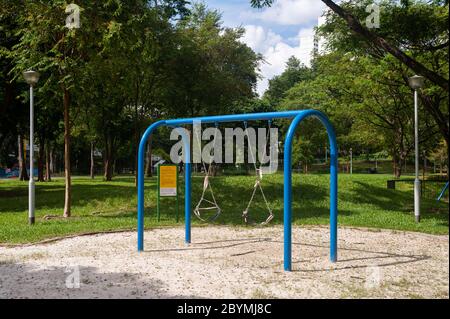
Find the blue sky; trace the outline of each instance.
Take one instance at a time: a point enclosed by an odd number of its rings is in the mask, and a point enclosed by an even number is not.
[[[257,9],[251,8],[249,0],[202,0],[210,8],[219,10],[223,15],[224,25],[228,27],[236,27],[241,26],[246,29],[246,33],[242,40],[257,52],[263,54],[268,64],[261,65],[261,72],[264,79],[258,83],[258,93],[262,94],[268,86],[268,79],[283,72],[285,63],[290,56],[294,55],[308,66],[313,45],[313,29],[316,25],[325,7],[321,0],[277,0],[271,8]]]

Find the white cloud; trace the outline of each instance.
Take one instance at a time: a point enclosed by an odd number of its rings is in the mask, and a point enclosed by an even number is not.
[[[323,13],[325,6],[322,1],[318,0],[277,0],[272,7],[267,8],[260,12],[250,11],[246,11],[241,14],[241,17],[245,19],[253,19],[260,20],[267,23],[274,23],[278,25],[306,25],[317,22],[317,17]]]
[[[266,62],[261,65],[261,74],[263,78],[258,84],[257,91],[261,96],[268,87],[268,81],[275,76],[281,74],[285,68],[286,61],[292,56],[296,56],[305,65],[309,66],[312,52],[314,47],[314,28],[305,28],[300,30],[296,38],[290,39],[291,45],[279,35],[270,30],[261,26],[248,25],[250,26],[245,26],[246,34],[241,40],[257,52],[263,54]]]
[[[243,42],[247,44],[251,48],[255,51],[259,53],[263,53],[273,46],[282,41],[283,39],[281,36],[275,33],[271,30],[265,30],[265,28],[261,26],[248,25],[244,27],[245,29],[245,34],[241,40]]]

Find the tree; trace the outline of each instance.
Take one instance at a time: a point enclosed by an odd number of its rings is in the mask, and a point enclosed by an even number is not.
[[[417,73],[422,75],[435,84],[448,92],[449,88],[448,83],[448,73],[446,78],[442,75],[430,69],[423,64],[406,53],[397,46],[391,43],[381,36],[362,25],[357,17],[348,10],[344,9],[344,6],[338,5],[333,0],[322,0],[330,9],[345,21],[347,25],[352,31],[371,45],[372,45],[381,51],[390,54]],[[433,1],[429,4],[440,6],[447,12],[447,17],[442,20],[448,26],[448,1]],[[251,0],[251,4],[256,7],[270,6],[275,0]],[[444,47],[448,47],[448,31],[447,33],[447,39],[445,39],[445,32],[442,42],[434,48]],[[411,5],[411,1],[403,1],[401,2],[404,7],[408,7]]]
[[[390,56],[376,63],[369,58],[357,58],[351,54],[343,55],[339,52],[335,52],[319,57],[316,61],[317,74],[312,80],[299,83],[286,93],[286,97],[280,105],[286,109],[295,108],[299,105],[308,104],[326,113],[331,119],[334,124],[338,137],[341,153],[345,154],[352,147],[355,153],[364,150],[374,153],[383,150],[388,150],[393,159],[394,175],[399,178],[402,173],[402,164],[414,148],[414,141],[411,133],[413,129],[413,118],[412,99],[409,88],[405,84],[398,69],[404,67]],[[431,149],[435,147],[437,142],[437,128],[430,115],[422,109],[420,111],[421,123],[420,134],[422,147]],[[321,130],[305,128],[301,134],[305,140],[314,140],[321,145],[327,142],[325,137],[320,135]]]
[[[173,55],[172,66],[169,73],[173,75],[167,88],[169,93],[167,97],[169,105],[175,106],[175,116],[190,116],[206,114],[218,114],[224,112],[229,106],[238,101],[242,101],[255,95],[254,91],[258,77],[257,70],[261,57],[255,53],[246,45],[239,41],[245,32],[242,28],[232,29],[222,27],[221,16],[217,11],[209,10],[202,4],[194,4],[191,14],[177,26],[180,41]]]
[[[407,85],[408,77],[412,75],[411,70],[424,76],[429,80],[426,86],[420,93],[421,103],[432,117],[438,127],[448,146],[449,142],[448,101],[448,50],[449,46],[448,33],[448,1],[405,1],[385,0],[378,3],[381,7],[382,17],[382,22],[379,29],[369,29],[360,22],[366,19],[367,15],[366,9],[368,4],[373,4],[373,1],[349,1],[341,2],[339,6],[334,1],[322,0],[331,10],[326,14],[327,20],[326,24],[319,28],[319,33],[326,38],[329,50],[338,51],[342,54],[350,53],[355,57],[370,57],[376,65],[390,56],[399,63],[395,68],[403,86]],[[255,6],[271,5],[273,1],[255,1],[251,2]],[[411,89],[408,94],[412,95]]]
[[[392,43],[403,48],[407,54],[424,64],[429,69],[435,73],[448,77],[448,5],[444,6],[439,4],[439,2],[426,4],[421,2],[410,2],[406,5],[400,7],[396,1],[382,1],[383,22],[377,32]],[[328,13],[326,24],[321,29],[321,34],[326,37],[330,48],[344,52],[351,52],[359,56],[369,56],[375,60],[385,59],[384,51],[380,50],[377,46],[354,34],[345,32],[345,24],[339,17]],[[449,143],[448,108],[448,91],[429,81],[420,95],[422,102],[433,117],[440,129],[442,135]],[[350,2],[344,5],[360,18],[364,17],[366,1]],[[411,74],[406,68],[398,68],[405,83]]]
[[[15,65],[14,70],[17,78],[24,69],[33,68],[39,70],[43,75],[40,85],[58,86],[63,106],[64,130],[65,199],[64,216],[71,217],[71,163],[70,158],[71,124],[71,106],[73,102],[72,97],[76,87],[77,79],[82,73],[87,62],[101,50],[102,39],[111,31],[109,22],[121,13],[123,1],[105,2],[79,1],[81,9],[81,23],[83,27],[79,29],[70,29],[65,26],[66,17],[64,1],[54,0],[43,2],[30,1],[24,1],[24,14],[19,15],[17,20],[20,26],[20,41],[14,48]]]
[[[264,94],[263,98],[268,100],[270,104],[276,107],[280,102],[283,98],[285,93],[291,88],[299,82],[304,81],[311,79],[312,75],[312,70],[303,65],[300,60],[293,56],[286,62],[286,67],[284,71],[281,75],[275,77],[269,80],[269,87]]]
[[[20,41],[16,33],[19,27],[17,19],[23,12],[23,6],[18,4],[13,5],[10,1],[1,0],[0,3],[0,112],[1,116],[0,127],[0,149],[5,151],[0,152],[0,163],[4,163],[10,167],[14,164],[10,162],[9,154],[16,153],[19,166],[19,180],[28,180],[28,176],[26,168],[26,164],[24,140],[27,134],[28,122],[28,109],[25,104],[23,99],[17,98],[22,92],[26,92],[27,88],[26,84],[14,82],[11,72],[14,66],[13,59],[13,47]]]

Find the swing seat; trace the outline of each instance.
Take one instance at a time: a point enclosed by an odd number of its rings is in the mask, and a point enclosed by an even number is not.
[[[218,208],[214,206],[210,207],[202,207],[196,208],[196,210],[201,211],[205,210],[205,211],[209,210],[213,210]]]
[[[254,165],[255,173],[255,180],[251,197],[248,203],[246,208],[243,212],[242,216],[244,220],[245,224],[248,224],[264,226],[268,224],[273,218],[273,213],[271,208],[264,193],[261,183],[263,178],[263,167],[257,167],[256,162],[256,158],[251,149],[250,140],[247,129],[247,122],[243,122],[246,129],[249,145],[249,151]],[[258,190],[258,188],[263,198],[269,215],[264,222],[258,224],[250,221],[252,220],[249,217],[249,210],[252,204]],[[266,138],[266,142],[265,149],[267,149],[267,142],[269,139],[271,121],[269,119],[269,128],[268,133]]]
[[[201,197],[193,212],[198,219],[204,222],[212,222],[216,220],[221,213],[221,209],[217,203],[210,181],[210,177],[212,174],[212,158],[210,162],[208,168],[206,168],[205,162],[202,161],[204,171],[205,175],[203,183],[203,188]],[[213,211],[216,210],[215,214],[207,218],[203,217],[201,212]],[[206,192],[209,190],[212,200],[205,199]],[[213,206],[200,207],[204,201],[209,205]],[[197,135],[197,142],[201,150],[201,143],[199,138]],[[216,136],[217,130],[214,136],[214,141],[216,141]]]
[[[242,216],[244,220],[245,224],[250,225],[257,226],[255,225],[264,226],[268,224],[273,220],[274,216],[271,210],[269,210],[269,215],[266,220],[260,223],[257,223],[253,221],[249,218],[248,210],[245,210],[242,215]]]
[[[194,213],[196,217],[200,220],[204,222],[212,222],[216,220],[221,213],[221,209],[220,208],[215,200],[214,194],[212,190],[211,186],[209,182],[209,176],[205,176],[203,185],[203,189],[202,196],[200,200],[194,210]],[[206,218],[202,217],[202,212],[212,211],[216,209],[216,213],[208,218]],[[205,198],[205,194],[208,188],[210,188],[211,193],[213,200],[210,200]],[[204,201],[207,204],[212,206],[201,207],[201,206]]]
[[[212,222],[216,220],[221,213],[221,209],[220,208],[216,206],[208,207],[198,207],[198,206],[194,209],[194,213],[197,217],[199,219],[204,222]],[[215,214],[208,218],[203,218],[201,212],[204,211],[214,211],[212,210],[217,210]]]

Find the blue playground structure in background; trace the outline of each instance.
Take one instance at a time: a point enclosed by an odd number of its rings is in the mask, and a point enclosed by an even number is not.
[[[439,196],[438,195],[437,201],[440,201],[443,197],[446,191],[447,191],[449,186],[449,182],[447,180],[447,182],[443,188]]]
[[[19,168],[9,169],[0,168],[0,179],[18,178],[19,176]],[[38,168],[34,168],[33,172],[36,177],[38,174]],[[29,170],[27,167],[27,172],[29,175]]]
[[[328,134],[330,146],[330,261],[337,262],[337,220],[338,214],[337,205],[338,183],[338,155],[336,137],[334,129],[327,117],[322,113],[316,110],[299,110],[293,111],[216,116],[181,119],[161,120],[151,125],[144,133],[139,146],[138,161],[138,237],[137,241],[138,251],[144,251],[144,166],[145,162],[144,157],[148,139],[157,128],[164,126],[177,128],[183,125],[192,125],[199,122],[217,124],[227,122],[242,122],[264,120],[270,121],[276,119],[293,119],[288,130],[284,146],[284,271],[292,271],[292,155],[292,145],[297,127],[304,119],[311,117],[319,119],[326,129]],[[191,243],[191,214],[192,210],[191,199],[191,170],[190,137],[182,136],[185,147],[184,161],[185,167],[185,243]]]

